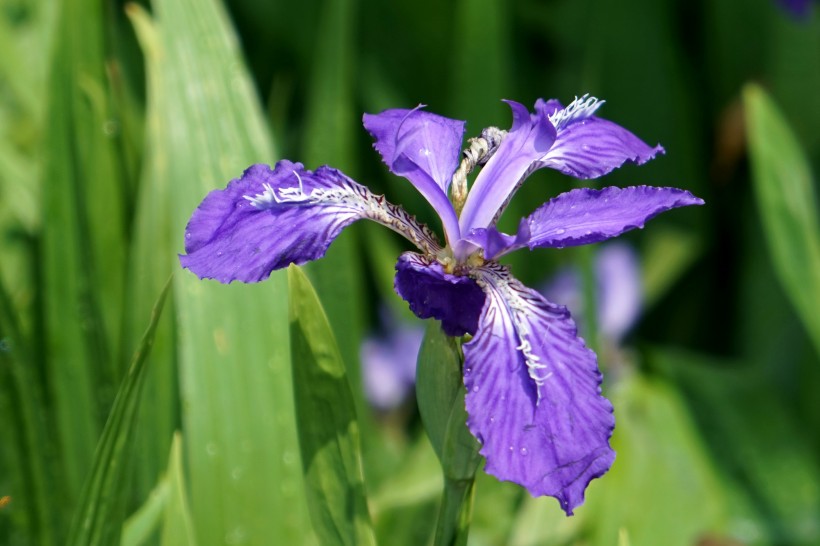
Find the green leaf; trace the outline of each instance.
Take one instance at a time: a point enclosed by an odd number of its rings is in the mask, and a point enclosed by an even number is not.
[[[611,444],[618,454],[611,471],[592,483],[588,490],[588,505],[578,509],[590,521],[594,521],[591,544],[608,545],[617,543],[622,533],[627,532],[632,546],[649,546],[657,544],[672,546],[689,546],[705,535],[723,532],[726,521],[726,499],[715,469],[697,429],[682,398],[673,385],[661,380],[632,375],[626,377],[610,391],[617,421]]]
[[[45,163],[43,170],[42,215],[49,220],[42,223],[42,296],[46,334],[43,340],[62,459],[60,474],[64,482],[68,504],[73,506],[80,494],[84,479],[94,458],[94,447],[123,370],[119,350],[125,241],[124,190],[114,138],[106,130],[112,120],[105,72],[102,2],[98,0],[67,0],[60,5],[48,87],[47,128],[44,132]]]
[[[315,37],[316,42],[306,108],[306,122],[302,161],[311,168],[324,164],[331,165],[356,178],[355,136],[363,133],[359,113],[354,111],[353,91],[355,84],[355,62],[356,12],[357,0],[325,0],[320,11]],[[350,371],[349,377],[360,416],[366,421],[368,415],[360,378],[359,353],[364,327],[363,304],[364,300],[363,271],[356,236],[359,226],[350,226],[336,239],[322,259],[308,264],[305,268],[319,295],[337,338],[342,356]],[[363,426],[369,428],[369,423],[363,422]]]
[[[470,522],[474,491],[475,474],[480,460],[478,444],[466,425],[465,390],[462,377],[463,356],[456,340],[444,334],[438,322],[430,320],[419,354],[416,379],[416,394],[421,417],[432,445],[441,463],[444,476],[444,491],[440,508],[434,545],[466,544]]]
[[[699,240],[694,234],[683,230],[659,225],[656,229],[648,230],[642,237],[645,243],[642,255],[642,266],[644,307],[648,309],[666,294],[701,254],[702,250]]]
[[[651,364],[673,380],[686,395],[692,415],[696,417],[713,461],[722,471],[722,481],[733,489],[734,496],[728,506],[731,518],[730,527],[743,526],[748,535],[760,537],[761,543],[807,545],[817,544],[820,537],[817,516],[820,511],[820,474],[805,423],[795,417],[773,387],[770,379],[758,375],[746,364],[659,347],[651,352]],[[634,545],[639,544],[631,529],[630,535]],[[702,501],[711,500],[711,496],[697,495]]]
[[[167,175],[165,150],[159,150],[151,143],[160,140],[165,121],[160,119],[158,108],[149,110],[147,121],[147,153],[135,202],[133,239],[129,252],[123,336],[126,342],[139,334],[138,325],[144,322],[150,297],[178,267],[175,251],[180,234],[171,232],[171,180]],[[152,356],[153,363],[146,376],[145,401],[141,406],[135,447],[140,463],[136,470],[135,497],[141,499],[149,492],[166,468],[166,461],[174,431],[178,429],[180,421],[178,367],[175,326],[175,311],[172,301],[168,303],[170,308],[158,325]],[[151,58],[157,56],[159,46],[157,30],[142,11],[129,10],[141,44]],[[150,93],[162,92],[156,89],[157,80],[149,75]]]
[[[171,286],[170,278],[156,302],[148,328],[135,353],[130,368],[121,385],[105,426],[97,448],[91,473],[87,479],[80,505],[75,514],[67,543],[85,546],[110,544],[120,538],[123,519],[123,511],[130,491],[127,486],[131,459],[130,449],[145,371],[145,366],[165,299]]]
[[[173,436],[170,448],[166,471],[156,485],[143,505],[124,523],[121,546],[140,546],[148,543],[161,528],[161,544],[172,546],[194,546],[196,542],[192,519],[188,501],[182,459],[182,435],[177,431]]]
[[[186,270],[174,276],[177,347],[180,382],[180,397],[193,522],[198,544],[241,542],[264,544],[273,537],[285,544],[302,544],[308,535],[308,516],[299,477],[288,338],[286,277],[278,272],[261,284],[224,286],[212,281],[202,281]],[[166,202],[170,259],[183,250],[184,228],[194,208],[210,190],[223,187],[252,163],[272,162],[274,156],[272,140],[223,6],[216,0],[154,0],[155,24],[133,3],[128,12],[136,23],[147,60],[149,124],[146,128],[146,152],[153,162],[152,173],[168,191]]]
[[[166,477],[169,485],[170,489],[165,511],[161,539],[161,544],[169,546],[196,546],[197,542],[195,536],[192,517],[187,496],[187,490],[182,458],[182,437],[180,433],[176,433],[173,438]]]
[[[299,439],[309,508],[315,531],[321,543],[354,545],[375,543],[365,492],[359,441],[359,427],[345,368],[335,342],[335,338],[314,289],[302,271],[295,266],[290,266],[288,273],[290,292],[290,328],[293,370],[293,383],[299,432]]]
[[[17,469],[11,473],[10,483],[13,489],[2,493],[9,493],[24,513],[24,526],[30,536],[36,538],[38,544],[45,546],[57,543],[56,537],[59,533],[58,504],[53,493],[55,489],[53,476],[48,465],[54,460],[49,455],[49,430],[44,416],[42,395],[36,381],[35,367],[29,340],[24,336],[14,311],[14,307],[0,276],[0,413],[0,423],[7,435],[3,455],[14,461],[7,467]]]
[[[761,87],[750,84],[744,88],[743,97],[756,200],[773,264],[778,277],[820,354],[820,315],[817,311],[817,304],[820,300],[820,225],[813,179],[805,156],[783,116]]]
[[[458,391],[463,388],[460,350],[454,338],[445,335],[437,321],[430,320],[427,325],[425,336],[419,351],[416,375],[416,395],[419,409],[424,426],[434,450],[440,461],[443,459],[446,433]]]
[[[170,492],[169,478],[163,475],[152,490],[143,504],[132,514],[128,517],[124,523],[120,542],[120,546],[140,546],[149,542],[159,528],[168,503]]]

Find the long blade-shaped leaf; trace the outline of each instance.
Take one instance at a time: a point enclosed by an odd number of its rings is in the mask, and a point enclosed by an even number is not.
[[[0,277],[0,398],[4,401],[0,423],[4,431],[13,431],[4,435],[9,449],[4,455],[14,459],[16,464],[9,466],[19,470],[12,473],[11,481],[14,490],[1,493],[11,493],[12,498],[18,498],[26,515],[25,525],[30,535],[37,538],[39,544],[46,546],[56,544],[57,518],[53,493],[53,480],[48,468],[48,432],[41,410],[43,403],[41,394],[35,379],[33,360],[28,340],[24,338],[10,298]]]
[[[357,132],[363,132],[359,115],[353,111],[353,91],[355,78],[355,16],[358,0],[325,0],[316,34],[316,48],[308,102],[303,161],[312,167],[322,164],[329,164],[355,177],[356,173],[354,139]],[[306,269],[319,295],[338,340],[340,351],[351,372],[349,376],[360,415],[366,419],[359,369],[359,352],[363,329],[363,273],[356,246],[355,234],[360,226],[353,226],[335,241],[324,258],[308,265]]]
[[[818,205],[807,160],[789,127],[774,104],[760,87],[751,84],[744,89],[744,100],[756,198],[774,267],[785,290],[803,322],[820,354],[820,314],[816,310],[820,300],[820,223],[817,210]]]
[[[94,456],[94,450],[110,399],[121,371],[116,359],[120,319],[124,240],[122,184],[113,139],[103,129],[112,118],[107,99],[104,57],[102,3],[98,0],[66,0],[61,7],[50,77],[47,112],[48,128],[44,133],[46,158],[43,174],[43,216],[42,255],[44,317],[46,326],[45,347],[63,466],[60,473],[66,483],[69,505],[74,505]]]
[[[220,544],[227,542],[265,544],[274,537],[283,544],[303,543],[308,520],[297,469],[299,461],[291,389],[285,276],[278,273],[260,284],[224,286],[200,280],[186,271],[174,279],[183,426],[191,490],[193,524],[199,544]],[[143,45],[148,56],[149,92],[149,115],[154,121],[148,128],[147,153],[153,154],[154,172],[169,188],[169,228],[175,251],[182,251],[184,228],[193,209],[210,190],[223,186],[251,163],[273,161],[273,145],[225,13],[217,0],[155,0],[156,27],[149,26],[146,15],[134,7],[130,13],[155,31],[153,43]]]
[[[171,181],[167,175],[165,151],[153,145],[165,125],[157,108],[152,108],[148,113],[146,150],[134,216],[134,238],[130,249],[126,297],[124,337],[126,342],[140,333],[138,327],[147,314],[150,295],[156,293],[171,273],[178,267],[174,250],[177,238],[171,232]],[[146,376],[145,403],[141,404],[137,435],[134,448],[141,462],[136,469],[135,496],[142,499],[164,472],[173,434],[179,427],[178,383],[175,338],[174,312],[173,307],[166,312],[157,327],[151,365]],[[156,30],[145,17],[135,16],[134,21],[140,43],[150,59],[158,55],[158,39]],[[151,97],[161,94],[155,74],[148,72]]]
[[[161,544],[169,546],[196,546],[196,541],[191,514],[187,497],[184,472],[182,462],[182,435],[178,433],[174,435],[169,459],[167,477],[170,489],[170,494],[165,513],[161,539]]]
[[[299,436],[310,514],[318,537],[323,544],[367,545],[375,543],[366,500],[359,442],[359,427],[346,371],[327,318],[310,282],[300,269],[292,265],[288,271],[290,294],[290,324],[294,387]]]
[[[145,364],[153,342],[156,329],[165,299],[171,285],[170,278],[154,307],[149,325],[135,353],[129,370],[120,387],[98,445],[91,473],[87,479],[79,509],[75,514],[68,542],[80,546],[107,545],[119,539],[124,516],[123,511],[129,491],[126,486],[130,464],[130,445],[132,441],[140,394],[146,368]]]

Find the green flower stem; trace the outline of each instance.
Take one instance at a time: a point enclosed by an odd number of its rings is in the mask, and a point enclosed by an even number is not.
[[[598,326],[597,301],[597,284],[595,272],[595,250],[594,245],[586,245],[578,248],[581,276],[583,311],[583,323],[579,329],[579,335],[585,338],[586,345],[599,355],[600,343]]]
[[[436,528],[434,546],[466,544],[472,512],[475,474],[480,460],[478,442],[473,438],[466,425],[467,415],[464,402],[465,393],[462,377],[463,356],[458,341],[445,335],[437,323],[430,322],[420,351],[417,370],[417,397],[422,420],[433,447],[441,463],[445,484]]]
[[[452,480],[445,477],[445,484],[438,516],[434,545],[447,545],[462,546],[467,544],[468,531],[471,520],[475,488],[475,482],[474,477],[466,480]]]

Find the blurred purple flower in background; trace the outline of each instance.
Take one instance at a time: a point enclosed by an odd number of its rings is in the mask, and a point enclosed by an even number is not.
[[[362,343],[360,354],[364,392],[369,403],[377,410],[386,411],[396,408],[403,403],[412,392],[415,384],[417,357],[424,335],[424,328],[402,324],[395,320],[382,319],[382,334],[369,336]]]
[[[796,19],[801,20],[806,19],[810,16],[812,8],[812,0],[777,0],[777,2],[781,7],[792,15]]]
[[[534,113],[518,102],[508,101],[514,118],[511,130],[485,129],[471,144],[459,166],[465,123],[415,109],[395,109],[364,117],[364,126],[375,138],[375,147],[391,171],[409,180],[438,212],[447,244],[440,245],[436,235],[407,212],[327,165],[310,172],[300,164],[282,160],[273,168],[256,164],[222,190],[211,191],[194,212],[186,230],[186,255],[180,256],[181,264],[203,278],[257,282],[267,277],[272,270],[320,258],[344,227],[360,219],[371,219],[403,235],[422,252],[403,252],[396,266],[395,289],[418,317],[440,319],[444,332],[451,336],[474,336],[463,344],[467,425],[481,446],[488,474],[523,485],[533,496],[555,496],[568,515],[583,502],[587,483],[609,470],[615,455],[608,442],[615,424],[610,402],[600,394],[601,377],[595,355],[578,336],[569,311],[519,282],[497,258],[521,248],[561,248],[603,241],[638,227],[665,210],[704,202],[683,189],[640,186],[627,188],[577,189],[556,196],[519,222],[516,235],[499,232],[495,224],[518,188],[534,170],[547,167],[578,178],[596,178],[629,161],[642,164],[663,150],[660,146],[650,147],[626,129],[594,115],[603,102],[585,95],[565,108],[557,100],[537,100]],[[484,166],[467,192],[467,174],[478,165]]]
[[[602,244],[595,255],[594,268],[596,291],[596,319],[599,333],[607,340],[618,346],[639,317],[642,305],[642,289],[640,267],[637,253],[629,244],[618,242]],[[561,270],[547,283],[542,292],[548,299],[563,302],[577,319],[583,320],[584,308],[582,280],[580,271],[575,267],[568,267]]]

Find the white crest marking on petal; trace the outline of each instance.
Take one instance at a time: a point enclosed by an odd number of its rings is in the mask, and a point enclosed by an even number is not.
[[[527,365],[528,375],[535,383],[537,387],[541,387],[553,374],[550,365],[541,361],[541,357],[533,352],[532,344],[530,340],[533,333],[529,326],[530,316],[537,308],[526,288],[510,275],[506,267],[499,264],[488,262],[477,271],[476,280],[479,285],[490,284],[502,297],[508,309],[514,331],[518,339],[516,350],[520,351]],[[541,389],[537,389],[537,405],[541,400]]]
[[[583,96],[575,98],[568,106],[549,115],[549,119],[557,131],[561,129],[570,123],[589,118],[604,104],[605,100],[600,100],[595,97],[585,93]]]
[[[273,187],[268,183],[263,184],[264,191],[252,197],[247,195],[242,196],[259,210],[273,209],[275,205],[316,205],[333,207],[337,206],[357,210],[365,217],[380,223],[404,236],[427,254],[434,255],[442,250],[434,233],[418,221],[400,206],[392,204],[382,196],[373,194],[366,187],[349,180],[337,182],[335,186],[330,188],[314,187],[309,193],[305,193],[303,179],[297,171],[292,171],[297,181],[297,187]]]

